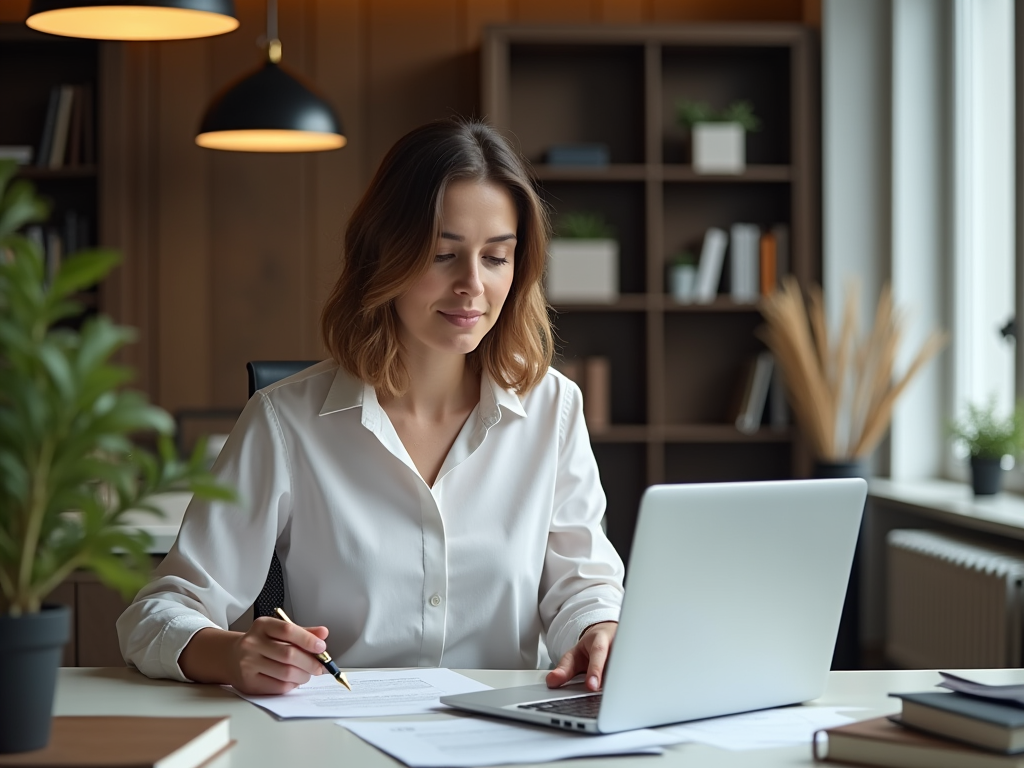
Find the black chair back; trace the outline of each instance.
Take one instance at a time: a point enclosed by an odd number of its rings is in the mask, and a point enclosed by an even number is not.
[[[250,398],[259,390],[301,371],[320,361],[249,361],[246,366],[248,374],[248,394]],[[253,606],[255,619],[262,616],[275,616],[274,608],[284,605],[284,584],[283,573],[280,561],[275,550],[265,583]]]

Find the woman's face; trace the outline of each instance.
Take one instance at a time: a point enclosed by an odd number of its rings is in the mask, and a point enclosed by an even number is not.
[[[441,234],[435,245],[435,259],[426,274],[405,294],[394,301],[400,323],[399,336],[405,350],[412,355],[436,353],[465,354],[473,351],[496,322],[512,284],[518,220],[515,205],[509,193],[504,187],[488,182],[462,181],[450,184],[444,196]]]

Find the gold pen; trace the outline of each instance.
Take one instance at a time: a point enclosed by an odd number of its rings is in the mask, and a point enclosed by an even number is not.
[[[341,671],[332,659],[327,650],[315,656],[327,670],[336,680],[351,692],[352,688],[344,672]],[[295,624],[280,607],[276,607],[275,611],[281,619],[291,624]]]

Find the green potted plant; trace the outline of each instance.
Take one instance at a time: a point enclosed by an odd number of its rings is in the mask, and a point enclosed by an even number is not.
[[[1000,416],[997,412],[997,404],[994,396],[986,405],[968,404],[965,415],[951,425],[950,430],[952,435],[968,453],[972,472],[972,484],[975,495],[992,495],[998,493],[1002,486],[1003,465],[1004,459],[1014,460],[1024,448],[1024,402],[1018,402],[1010,415]]]
[[[751,102],[744,100],[732,101],[724,110],[715,110],[709,103],[683,99],[676,103],[676,115],[678,123],[691,132],[691,159],[694,173],[710,173],[739,174],[745,170],[745,140],[747,132],[757,132],[760,128],[760,120],[755,114]]]
[[[129,599],[149,578],[148,535],[118,524],[129,508],[158,511],[146,501],[157,493],[186,489],[205,497],[233,498],[233,493],[215,483],[203,465],[203,445],[186,461],[179,461],[171,444],[174,422],[164,410],[148,404],[143,394],[122,388],[132,377],[131,369],[110,363],[111,355],[134,336],[132,330],[99,315],[73,326],[83,310],[75,295],[99,282],[118,261],[117,253],[100,249],[70,255],[54,273],[47,276],[39,246],[17,232],[28,223],[46,220],[48,207],[27,180],[13,181],[16,168],[13,161],[0,161],[0,753],[39,749],[48,743],[56,672],[69,631],[69,609],[43,604],[48,594],[76,569],[88,569]],[[132,436],[147,432],[159,435],[157,456],[132,443]]]
[[[693,302],[696,280],[698,259],[692,251],[685,250],[675,253],[669,262],[669,288],[672,298],[679,303],[689,303]]]
[[[547,269],[545,283],[548,300],[554,303],[613,303],[619,299],[619,244],[614,237],[614,230],[599,213],[580,211],[563,213],[555,222],[556,236],[549,243]]]

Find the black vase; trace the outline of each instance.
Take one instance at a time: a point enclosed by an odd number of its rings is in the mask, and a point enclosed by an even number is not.
[[[855,550],[831,666],[832,670],[857,670],[862,668],[860,640],[860,577],[864,521],[863,516]],[[867,477],[867,468],[865,462],[853,460],[844,462],[827,462],[815,461],[812,475],[817,479]]]
[[[991,458],[971,456],[972,482],[974,495],[978,496],[998,494],[1001,489],[1003,471],[1000,458]]]
[[[0,616],[0,754],[42,749],[49,741],[57,671],[60,665],[63,647],[69,638],[70,622],[70,610],[65,606],[45,606],[41,612],[17,617]]]

